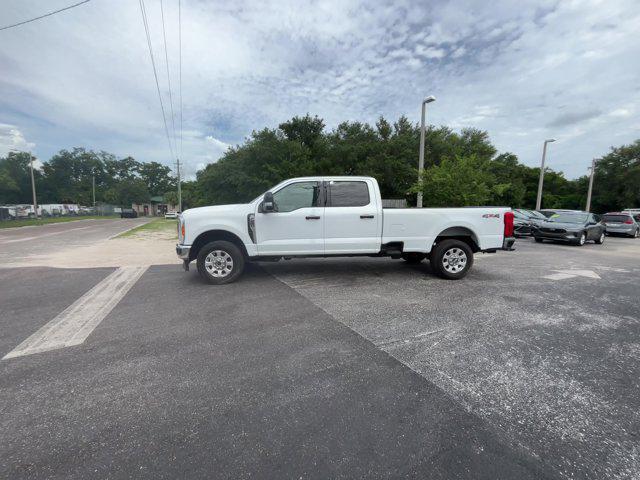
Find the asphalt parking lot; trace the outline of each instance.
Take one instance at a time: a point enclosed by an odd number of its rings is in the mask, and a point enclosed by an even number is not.
[[[467,279],[451,283],[432,276],[427,262],[416,267],[385,258],[301,260],[251,266],[239,283],[217,287],[202,284],[194,271],[183,273],[178,265],[155,265],[135,272],[113,288],[117,268],[60,269],[44,267],[0,268],[0,358],[0,441],[0,478],[540,478],[638,478],[640,470],[640,305],[640,241],[609,237],[603,246],[589,244],[581,248],[519,240],[516,252],[480,255]],[[103,317],[92,311],[89,334],[82,343],[30,353],[24,343],[61,315],[76,322],[89,307],[82,299],[116,287],[119,301]],[[59,339],[69,333],[67,325],[57,333]]]

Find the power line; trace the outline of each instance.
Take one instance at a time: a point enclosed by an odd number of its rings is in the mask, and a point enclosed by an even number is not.
[[[0,31],[12,28],[26,24],[31,22],[36,21],[55,14],[68,10],[89,2],[90,0],[85,0],[61,9],[50,12],[45,14],[25,21],[10,25],[6,26],[0,28]]]
[[[145,0],[139,0],[140,7],[147,40],[148,47],[152,64],[155,81],[163,118],[165,132],[169,146],[172,159],[175,158],[167,124],[165,111],[159,84],[155,62],[152,47],[151,40],[144,1]]]
[[[168,56],[168,52],[165,26],[163,5],[163,1],[161,0],[160,1],[161,16],[162,22],[162,27],[164,43],[164,48],[166,68],[169,96],[170,101],[171,119],[174,143],[176,150],[176,155],[178,149],[177,142],[175,124],[175,118],[173,106],[171,82],[170,77]]]

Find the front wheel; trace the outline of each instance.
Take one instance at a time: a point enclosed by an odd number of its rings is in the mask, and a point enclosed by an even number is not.
[[[574,245],[579,246],[583,246],[586,242],[586,233],[584,232],[582,232],[580,236],[577,240],[574,241]]]
[[[215,241],[207,244],[201,248],[197,258],[197,268],[199,273],[204,280],[209,283],[219,285],[233,282],[241,275],[244,269],[245,260],[242,251],[235,244],[225,241]]]
[[[535,242],[538,243],[543,243],[543,239],[538,237],[535,237]]]
[[[442,241],[435,246],[430,259],[432,267],[438,275],[446,279],[461,279],[466,275],[473,264],[473,252],[467,243],[459,240],[452,239]]]

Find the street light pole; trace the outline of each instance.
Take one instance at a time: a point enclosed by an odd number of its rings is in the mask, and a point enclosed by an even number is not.
[[[34,177],[33,166],[33,158],[34,158],[31,153],[32,152],[29,152],[30,160],[30,169],[32,188],[33,205],[35,217],[37,218],[39,217],[38,212],[38,208],[36,196],[36,190]]]
[[[591,169],[591,173],[589,182],[587,198],[585,211],[590,212],[593,185],[595,173],[595,169],[596,161],[594,158],[592,161]]]
[[[544,142],[540,173],[538,189],[536,204],[536,210],[540,210],[541,208],[542,192],[543,188],[544,174],[546,154],[547,148],[547,144],[555,141],[555,139],[549,139]]]
[[[436,100],[434,96],[429,96],[424,99],[422,103],[421,116],[420,148],[419,153],[418,178],[420,185],[422,181],[422,176],[424,168],[424,159],[425,137],[425,128],[426,104],[432,102]],[[422,208],[423,204],[423,193],[421,189],[417,195],[417,208]]]

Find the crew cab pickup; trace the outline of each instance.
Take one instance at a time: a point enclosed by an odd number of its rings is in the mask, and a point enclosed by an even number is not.
[[[370,177],[327,177],[296,178],[285,180],[248,204],[211,206],[189,209],[178,216],[178,243],[176,250],[187,271],[191,261],[196,261],[198,271],[205,281],[214,284],[222,284],[234,281],[240,276],[247,261],[273,261],[298,257],[364,256],[388,256],[416,264],[428,258],[434,271],[445,279],[459,279],[465,276],[473,264],[473,253],[511,250],[515,240],[513,230],[513,213],[506,207],[428,208],[383,209],[378,181]]]

